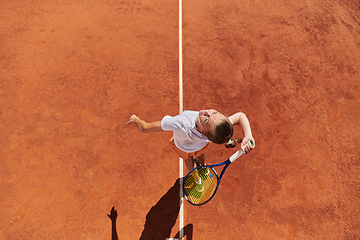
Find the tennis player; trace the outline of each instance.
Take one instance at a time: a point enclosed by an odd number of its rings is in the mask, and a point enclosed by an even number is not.
[[[173,134],[170,143],[179,156],[185,160],[185,164],[190,171],[195,165],[194,159],[199,159],[201,165],[204,165],[204,154],[209,142],[213,142],[217,144],[228,144],[232,141],[231,138],[233,134],[233,125],[237,125],[242,129],[244,136],[241,143],[241,148],[245,153],[249,153],[255,146],[255,141],[252,135],[250,124],[248,119],[244,113],[239,112],[227,117],[223,114],[213,109],[208,110],[194,111],[187,110],[178,115],[173,117],[168,115],[164,117],[161,121],[157,121],[148,123],[141,119],[136,115],[132,115],[126,124],[134,123],[141,132],[173,131]],[[253,146],[246,144],[250,141],[254,142]]]

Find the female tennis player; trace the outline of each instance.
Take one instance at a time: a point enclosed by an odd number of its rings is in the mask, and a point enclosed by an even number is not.
[[[244,136],[241,143],[241,149],[246,153],[248,153],[255,147],[255,141],[253,137],[248,119],[244,113],[240,112],[234,114],[229,117],[226,116],[213,109],[208,110],[194,111],[184,111],[180,114],[174,117],[167,115],[162,120],[148,123],[141,119],[136,115],[132,115],[126,124],[134,123],[141,132],[171,131],[174,133],[170,143],[179,156],[184,159],[186,165],[189,170],[193,169],[195,163],[194,158],[199,159],[201,165],[204,165],[204,153],[209,142],[213,142],[217,144],[229,144],[233,133],[233,125],[237,125],[242,129]],[[254,145],[246,144],[250,141],[252,141]]]

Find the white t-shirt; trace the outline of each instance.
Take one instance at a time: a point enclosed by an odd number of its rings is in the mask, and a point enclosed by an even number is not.
[[[163,118],[161,122],[161,128],[165,131],[173,131],[174,142],[177,147],[181,150],[188,153],[194,152],[199,150],[206,146],[210,141],[209,139],[196,130],[196,125],[195,123],[196,119],[199,115],[199,111],[187,111],[182,112],[181,114],[174,117],[168,115]]]

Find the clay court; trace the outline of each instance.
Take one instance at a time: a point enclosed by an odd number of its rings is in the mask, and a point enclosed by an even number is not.
[[[176,238],[199,240],[288,240],[303,239],[351,240],[360,239],[360,69],[360,2],[356,0],[240,0],[187,0],[182,2],[170,0],[49,0],[2,0],[0,7],[0,239],[112,239],[112,222],[108,216],[113,206],[117,211],[116,231],[120,240],[162,240]],[[255,149],[228,167],[216,196],[207,204],[196,208],[180,198],[180,160],[169,144],[172,132],[140,133],[134,125],[124,125],[133,113],[148,121],[159,121],[165,116],[179,114],[179,78],[181,70],[183,77],[183,110],[216,109],[228,116],[242,110],[249,118],[256,144]],[[209,144],[205,159],[209,165],[224,161],[238,149],[227,149],[223,145]],[[235,129],[235,135],[241,137],[241,129]],[[181,54],[178,49],[182,35]],[[179,11],[183,20],[179,25]]]

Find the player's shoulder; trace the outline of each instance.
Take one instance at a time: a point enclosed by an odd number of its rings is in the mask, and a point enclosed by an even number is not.
[[[184,110],[181,114],[188,115],[198,115],[199,113],[199,111],[188,110]]]

